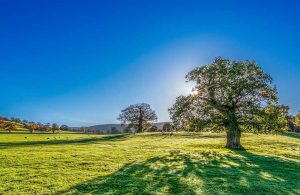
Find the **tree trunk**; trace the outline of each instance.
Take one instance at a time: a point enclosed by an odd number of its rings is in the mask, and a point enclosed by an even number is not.
[[[137,133],[141,133],[142,131],[141,125],[139,124],[138,126]]]
[[[142,110],[143,109],[139,108],[139,113],[138,128],[137,133],[139,133],[143,132],[143,115]]]
[[[240,142],[241,134],[240,130],[238,129],[232,130],[234,129],[229,129],[229,131],[228,129],[226,133],[227,135],[227,140],[226,147],[232,149],[242,150],[244,149]]]
[[[241,135],[241,131],[239,126],[236,121],[236,120],[231,120],[227,127],[227,131],[226,134],[227,140],[226,147],[231,149],[242,150],[244,149],[240,142]],[[235,119],[235,117],[233,118]]]

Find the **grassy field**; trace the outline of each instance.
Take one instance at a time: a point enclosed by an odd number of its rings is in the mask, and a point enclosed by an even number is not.
[[[278,194],[300,194],[300,136],[296,134],[276,135],[259,135],[245,134],[241,140],[247,151],[233,151],[224,148],[225,134],[186,134],[178,134],[174,136],[155,134],[131,135],[113,135],[109,136],[97,135],[69,134],[44,134],[0,133],[0,194],[147,194]]]

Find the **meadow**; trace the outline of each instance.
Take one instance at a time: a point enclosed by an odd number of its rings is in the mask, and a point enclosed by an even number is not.
[[[241,151],[235,151],[224,148],[225,140],[225,134],[199,133],[179,133],[175,135],[163,135],[159,133],[152,133],[129,135],[95,135],[62,133],[56,134],[32,134],[17,132],[8,133],[2,132],[0,136],[0,194],[234,194],[300,194],[300,138],[299,134],[288,133],[283,135],[266,135],[244,134],[242,138],[242,143],[247,150]]]

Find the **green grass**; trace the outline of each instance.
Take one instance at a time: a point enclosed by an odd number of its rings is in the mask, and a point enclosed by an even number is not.
[[[300,138],[297,134],[275,135],[257,135],[249,134],[243,135],[242,142],[247,151],[233,151],[224,148],[225,134],[202,134],[198,133],[192,134],[180,134],[172,136],[157,134],[129,135],[113,135],[109,136],[97,135],[69,134],[36,134],[0,133],[0,194],[300,194]]]

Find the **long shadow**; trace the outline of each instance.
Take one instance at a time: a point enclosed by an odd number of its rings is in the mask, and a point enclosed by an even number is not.
[[[144,134],[139,134],[139,137],[150,137],[161,138],[174,137],[176,138],[178,136],[180,138],[197,139],[202,138],[224,138],[224,136],[223,134],[219,134],[207,135],[199,133],[185,133],[179,134],[175,133],[171,134],[170,132],[167,132],[163,134],[162,133],[158,133]]]
[[[128,163],[111,175],[98,177],[84,183],[74,186],[67,190],[56,193],[59,194],[149,194],[290,194],[296,194],[300,192],[299,184],[300,172],[300,167],[299,163],[250,153],[246,151],[240,151],[233,154],[222,154],[215,152],[205,152],[195,155],[185,154],[174,152],[167,156],[151,158],[141,163]]]
[[[289,132],[287,133],[283,134],[288,137],[300,139],[300,133]]]
[[[119,134],[121,135],[116,135],[90,138],[76,139],[68,139],[60,140],[53,138],[50,141],[45,135],[45,141],[32,141],[12,142],[0,142],[0,149],[18,147],[30,146],[45,145],[56,145],[75,144],[84,144],[101,142],[110,141],[118,141],[123,140],[129,135],[123,134]],[[59,134],[56,135],[59,136]]]

